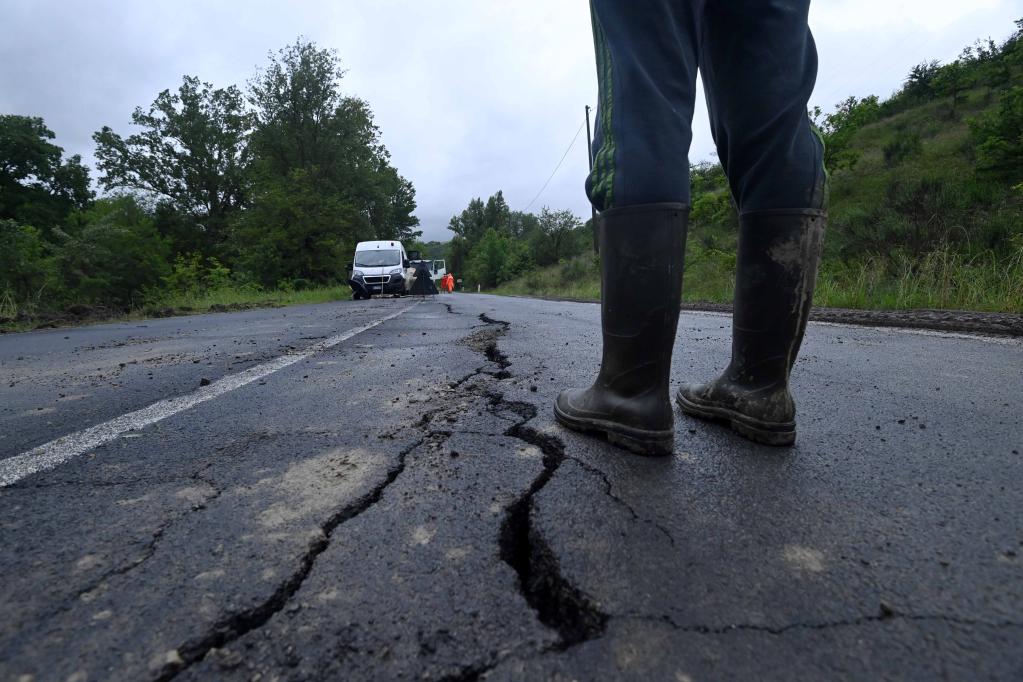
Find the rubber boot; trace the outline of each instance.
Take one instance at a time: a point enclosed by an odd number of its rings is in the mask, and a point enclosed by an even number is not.
[[[792,445],[796,438],[795,405],[789,387],[789,377],[803,337],[810,310],[827,216],[823,210],[786,210],[747,212],[740,217],[731,362],[720,378],[708,384],[683,386],[675,398],[683,412],[698,417],[726,421],[735,432],[754,441],[771,445]]]
[[[587,389],[570,389],[562,392],[554,403],[557,420],[571,429],[603,433],[610,442],[644,455],[663,455],[672,453],[674,442],[674,417],[669,394],[669,373],[680,308],[688,207],[677,202],[632,206],[606,210],[597,217],[601,263],[601,314],[603,345],[601,369],[593,385]]]

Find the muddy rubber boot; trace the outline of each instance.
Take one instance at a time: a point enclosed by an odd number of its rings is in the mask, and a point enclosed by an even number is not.
[[[604,211],[597,218],[601,267],[603,355],[600,372],[591,388],[565,390],[557,398],[554,409],[557,420],[571,429],[603,433],[610,442],[644,455],[664,455],[672,453],[674,442],[674,417],[669,394],[669,373],[680,308],[688,207],[682,204],[664,203],[624,207]]]
[[[789,387],[789,376],[801,344],[809,314],[823,239],[826,216],[825,211],[792,209],[750,212],[741,215],[738,248],[731,362],[720,378],[708,384],[683,386],[675,398],[683,412],[694,416],[728,422],[733,430],[750,440],[771,445],[792,445],[796,439],[795,406]]]

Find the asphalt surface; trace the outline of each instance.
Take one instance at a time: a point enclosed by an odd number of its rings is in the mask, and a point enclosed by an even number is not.
[[[13,334],[0,339],[0,499],[0,680],[633,679],[1006,679],[1023,679],[1023,343],[1013,340],[811,323],[792,381],[798,405],[799,438],[791,450],[752,445],[718,426],[678,415],[675,456],[643,459],[556,426],[549,407],[558,389],[590,380],[599,362],[599,309],[596,305],[449,294],[424,301],[386,299]],[[724,315],[682,313],[672,382],[713,377],[727,362],[730,320]],[[82,433],[106,433],[98,445]]]

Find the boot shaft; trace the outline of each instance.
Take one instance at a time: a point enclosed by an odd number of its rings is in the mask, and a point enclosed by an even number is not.
[[[688,207],[682,204],[647,204],[604,211],[597,217],[601,265],[601,307],[604,350],[599,380],[627,394],[650,389],[653,384],[666,390],[681,301],[684,253],[688,220]]]
[[[786,385],[801,344],[810,310],[823,242],[826,212],[814,209],[788,209],[748,212],[740,216],[740,226],[734,303],[732,360],[728,373],[735,382],[750,386],[767,386],[779,383]]]

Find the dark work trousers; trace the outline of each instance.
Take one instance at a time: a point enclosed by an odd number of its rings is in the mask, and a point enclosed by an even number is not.
[[[702,75],[714,142],[740,212],[784,208],[824,208],[826,179],[823,163],[823,146],[807,115],[807,104],[816,79],[817,53],[807,22],[809,0],[590,0],[598,75],[599,99],[593,146],[594,165],[585,187],[596,210],[658,202],[690,203],[688,151],[691,143],[697,69]]]

